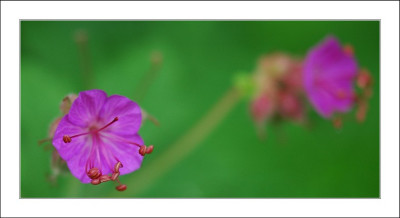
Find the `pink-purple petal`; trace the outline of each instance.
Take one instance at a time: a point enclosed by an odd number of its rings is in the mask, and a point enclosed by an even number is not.
[[[115,95],[111,95],[113,96],[108,97],[103,106],[100,112],[100,116],[101,116],[103,120],[111,121],[116,117],[118,117],[118,121],[111,126],[106,129],[106,131],[120,136],[131,136],[135,135],[141,126],[142,116],[140,107],[134,102],[128,98],[123,96]]]
[[[345,112],[351,109],[354,102],[353,98],[354,94],[353,85],[354,79],[357,72],[357,64],[354,58],[343,51],[339,42],[333,37],[327,37],[322,43],[318,45],[309,52],[305,60],[304,67],[304,82],[306,93],[312,104],[318,113],[327,118],[331,117],[334,112]]]
[[[65,143],[63,140],[63,136],[66,135],[72,136],[78,134],[88,131],[86,129],[75,125],[69,121],[69,116],[68,114],[63,117],[58,126],[54,135],[52,143],[59,153],[62,158],[67,161],[84,149],[85,145],[87,144],[88,136],[84,136],[71,139],[73,140],[69,143]]]
[[[70,117],[69,120],[72,123],[78,126],[84,127],[88,127],[90,124],[99,120],[99,113],[107,98],[107,94],[101,90],[91,90],[85,91],[80,93],[77,99],[73,103],[69,112]]]
[[[68,168],[69,168],[73,176],[74,176],[79,179],[82,183],[89,183],[91,180],[87,175],[85,166],[87,162],[87,159],[89,155],[90,150],[86,150],[81,152],[80,155],[76,155],[76,156],[68,160],[66,160]]]
[[[124,175],[140,168],[143,158],[139,153],[139,147],[129,143],[136,143],[143,146],[143,141],[137,133],[140,127],[142,119],[140,107],[136,103],[125,97],[116,95],[111,96],[107,98],[107,94],[101,90],[88,90],[80,93],[78,98],[74,102],[69,113],[63,117],[58,126],[53,138],[53,144],[62,158],[66,161],[71,173],[83,183],[89,183],[91,180],[86,172],[92,167],[96,167],[101,171],[103,175],[112,173],[115,165],[119,161],[123,164],[123,168],[120,168],[120,173]],[[71,138],[71,142],[67,143],[62,139],[66,135]],[[107,126],[115,117],[118,117],[118,121],[114,122]]]
[[[117,137],[107,134],[102,134],[102,140],[111,153],[114,154],[123,165],[123,168],[120,168],[120,174],[122,175],[127,174],[136,170],[140,168],[143,158],[139,153],[139,147],[135,145],[127,143],[129,142],[133,142],[143,146],[143,142],[144,143],[141,137],[137,134],[131,137]]]

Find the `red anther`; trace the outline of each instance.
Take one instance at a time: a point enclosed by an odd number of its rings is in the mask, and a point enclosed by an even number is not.
[[[116,172],[119,172],[119,168],[122,168],[123,166],[121,162],[117,162],[114,168],[115,173]]]
[[[338,90],[336,95],[338,95],[336,96],[340,99],[345,99],[347,97],[346,93],[342,90]]]
[[[90,177],[88,178],[95,179],[99,178],[102,174],[98,168],[91,168],[87,173],[87,175]]]
[[[119,191],[123,191],[126,190],[127,186],[123,184],[120,185],[115,188]]]
[[[148,154],[152,153],[152,152],[154,148],[153,144],[152,146],[151,144],[150,146],[146,148],[146,154]]]
[[[139,155],[140,153],[143,157],[146,153],[147,147],[144,145],[142,145],[139,150]]]
[[[111,179],[113,181],[115,181],[118,177],[120,174],[119,172],[116,172],[112,174]]]
[[[354,50],[353,46],[349,45],[344,45],[343,49],[344,53],[345,53],[350,56],[354,56]]]
[[[337,117],[332,120],[333,124],[334,127],[338,129],[340,129],[342,126],[342,118],[341,117]]]
[[[99,177],[99,179],[101,183],[106,182],[111,180],[111,177],[107,175],[103,175]]]
[[[358,122],[364,122],[366,116],[367,110],[367,105],[365,101],[361,101],[363,102],[360,102],[356,111],[356,118]]]
[[[368,87],[372,84],[372,79],[368,71],[364,69],[362,69],[357,76],[357,84],[360,88],[364,89]]]
[[[70,143],[72,141],[70,136],[66,135],[64,135],[63,138],[64,143]]]
[[[91,184],[96,185],[100,184],[102,182],[98,179],[93,179],[92,181],[91,179]]]
[[[139,154],[141,154],[143,157],[145,154],[149,154],[152,153],[152,152],[154,148],[153,144],[152,146],[151,144],[148,148],[146,145],[142,145],[141,147],[140,145]]]
[[[118,121],[118,117],[115,117],[111,122],[101,128],[96,130],[97,129],[93,129],[88,132],[86,132],[75,135],[70,136],[66,135],[63,136],[63,141],[66,143],[70,143],[72,139],[73,138],[86,135],[100,132],[101,131],[113,124],[114,122]]]

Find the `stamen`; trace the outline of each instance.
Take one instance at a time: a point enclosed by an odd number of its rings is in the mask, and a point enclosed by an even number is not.
[[[118,161],[115,165],[114,169],[115,173],[114,171],[112,175],[110,178],[112,181],[116,181],[119,185],[115,188],[119,191],[123,191],[126,190],[127,186],[123,184],[122,185],[118,178],[120,174],[118,169],[122,167],[122,163]]]
[[[111,180],[111,177],[107,175],[103,175],[99,177],[99,179],[101,183],[106,182]]]
[[[139,147],[139,155],[140,153],[143,157],[145,154],[149,154],[153,152],[154,148],[154,147],[155,146],[151,145],[147,147],[146,145],[141,145],[137,143],[126,140],[122,138],[117,138],[123,142],[134,145]],[[103,135],[103,137],[108,138],[112,139],[106,135]],[[112,138],[115,139],[115,138],[116,137]]]
[[[115,122],[118,121],[118,117],[116,117],[112,120],[114,121],[111,121],[111,122],[100,129],[96,131],[98,132],[106,128]]]
[[[85,135],[99,132],[103,130],[108,127],[115,122],[118,121],[118,117],[115,117],[112,121],[103,127],[99,129],[91,131],[88,132],[75,135],[72,136],[64,135],[63,138],[64,143],[70,143],[72,140],[72,138],[81,136]]]
[[[345,92],[344,91],[340,89],[340,91],[339,89],[336,93],[336,96],[340,99],[345,99],[347,96]]]
[[[91,168],[87,174],[89,177],[89,178],[94,179],[96,179],[102,176],[102,175],[99,169],[97,168]]]
[[[120,185],[115,188],[119,191],[123,191],[126,190],[127,186],[123,184]]]
[[[356,79],[357,80],[357,84],[361,89],[365,89],[371,86],[372,84],[372,79],[370,73],[365,69],[363,69],[359,71]]]
[[[143,157],[145,155],[146,151],[146,146],[144,145],[142,145],[139,150],[139,155],[140,153]]]
[[[154,147],[155,146],[151,145],[146,149],[146,154],[151,154],[153,151]]]
[[[356,118],[358,122],[364,122],[366,116],[367,110],[367,105],[365,101],[366,100],[361,100],[358,105],[358,107],[356,111]]]
[[[353,99],[353,94],[349,93],[346,93],[346,91],[342,89],[337,89],[337,87],[333,86],[332,85],[332,84],[320,79],[316,79],[316,85],[318,86],[331,95],[333,95],[331,96],[340,100],[349,99]]]
[[[63,138],[64,143],[70,143],[71,141],[71,137],[67,136],[69,135],[64,135]]]
[[[123,166],[121,162],[117,162],[117,163],[114,168],[114,171],[118,173],[119,173],[119,168],[122,168]]]
[[[92,181],[91,179],[91,184],[96,185],[100,184],[102,182],[98,179],[93,179]]]
[[[113,175],[112,173],[111,180],[114,181],[117,179],[118,179],[119,174],[120,175],[119,171],[120,170],[118,169],[123,167],[122,163],[118,161],[115,165]]]
[[[141,154],[143,157],[145,154],[149,154],[152,153],[153,149],[154,151],[154,146],[152,145],[151,144],[148,148],[146,145],[142,145],[141,147],[140,145],[139,154]]]
[[[349,45],[344,45],[343,49],[344,53],[351,57],[354,56],[354,50],[353,46]]]
[[[335,117],[332,121],[333,126],[337,129],[340,129],[342,127],[343,123],[342,117],[340,116],[336,116],[338,117]]]
[[[116,172],[112,174],[111,179],[113,181],[115,181],[118,177],[120,174],[119,172]]]

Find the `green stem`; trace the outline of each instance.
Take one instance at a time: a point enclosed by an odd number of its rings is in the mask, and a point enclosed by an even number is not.
[[[68,182],[66,194],[67,194],[67,197],[71,198],[75,198],[84,196],[84,194],[82,194],[82,186],[81,182],[76,179],[77,178],[71,177]]]
[[[132,195],[136,196],[140,192],[145,191],[154,182],[170,170],[198,146],[199,146],[204,139],[210,134],[235,106],[240,98],[239,92],[233,88],[228,91],[224,95],[198,122],[173,144],[169,146],[167,151],[160,155],[153,161],[144,166],[131,177],[129,177],[125,184],[129,186],[126,191],[130,196]],[[114,189],[112,195],[116,194]]]
[[[161,68],[161,61],[152,61],[150,68],[145,74],[137,87],[134,92],[134,100],[138,102],[139,102],[143,99],[149,88],[155,79],[158,73]],[[157,53],[155,54],[152,55],[162,55]]]
[[[92,88],[93,82],[92,84],[93,78],[92,67],[91,67],[89,51],[88,44],[88,36],[86,31],[82,30],[78,30],[75,34],[75,41],[78,47],[79,57],[81,64],[82,77],[84,82],[83,86],[85,87],[83,88],[88,90]],[[66,194],[70,197],[78,197],[81,195],[82,191],[82,187],[81,183],[76,180],[76,178],[71,178],[66,187],[67,191]]]
[[[93,78],[92,67],[91,67],[89,51],[88,44],[88,37],[87,33],[83,30],[79,30],[76,34],[75,39],[78,46],[80,59],[82,70],[82,74],[84,82],[84,85],[85,89],[91,89],[93,84],[92,85]]]

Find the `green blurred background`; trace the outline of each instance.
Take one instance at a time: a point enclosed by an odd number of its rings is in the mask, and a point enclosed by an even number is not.
[[[234,198],[299,197],[379,197],[379,129],[379,21],[21,21],[21,198],[110,197],[133,197]],[[55,186],[47,181],[46,175],[51,173],[50,166],[51,152],[38,145],[37,141],[46,137],[50,122],[61,114],[59,110],[60,101],[67,93],[76,93],[88,89],[82,74],[82,60],[75,38],[79,30],[86,32],[88,37],[88,54],[93,74],[88,79],[92,88],[103,89],[109,94],[125,95],[135,100],[135,90],[151,65],[151,56],[155,50],[163,54],[163,65],[143,98],[137,100],[140,105],[159,120],[162,125],[158,127],[146,121],[139,132],[147,143],[156,145],[155,151],[144,159],[142,170],[168,150],[170,146],[206,113],[232,85],[233,77],[239,72],[252,72],[260,56],[269,52],[282,51],[303,57],[308,50],[329,34],[337,36],[341,42],[353,45],[359,65],[370,70],[374,80],[373,94],[365,123],[356,123],[353,111],[347,116],[342,129],[336,130],[330,121],[321,118],[313,111],[310,116],[314,123],[312,127],[306,128],[288,121],[277,127],[268,124],[266,140],[259,140],[249,113],[248,101],[242,99],[213,132],[200,143],[196,148],[145,188],[128,186],[127,191],[120,193],[114,190],[114,185],[108,183],[97,186],[82,184],[70,174],[60,175]],[[120,177],[122,182],[138,180],[137,172]]]

